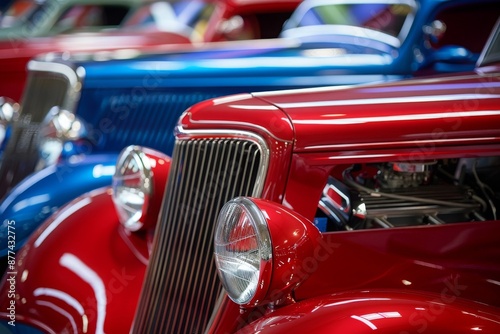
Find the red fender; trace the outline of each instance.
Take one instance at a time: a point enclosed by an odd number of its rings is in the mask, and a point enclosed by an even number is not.
[[[111,196],[111,188],[102,188],[76,199],[61,209],[44,223],[17,254],[15,266],[7,268],[0,289],[0,317],[11,322],[9,307],[14,300],[16,323],[22,322],[39,328],[48,332],[61,333],[66,332],[77,333],[128,333],[131,327],[148,260],[147,239],[137,234],[127,233],[119,222]]]
[[[261,333],[277,333],[354,334],[382,333],[401,334],[420,333],[431,334],[454,333],[500,333],[500,309],[460,299],[452,294],[405,293],[391,290],[385,291],[360,291],[316,297],[281,308],[262,317],[241,329],[237,334]]]

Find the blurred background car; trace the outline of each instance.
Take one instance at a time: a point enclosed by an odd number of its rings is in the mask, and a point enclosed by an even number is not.
[[[99,30],[113,28],[121,24],[130,9],[139,4],[142,0],[41,0],[37,1],[33,0],[15,0],[5,9],[3,14],[0,18],[0,40],[9,40],[13,44],[17,40],[26,38],[53,35],[70,30],[89,29]]]
[[[107,25],[105,31],[93,25],[83,23],[78,26],[68,26],[64,31],[60,29],[50,31],[48,37],[35,37],[42,34],[22,35],[21,23],[11,24],[16,26],[15,32],[6,32],[9,38],[0,42],[0,108],[0,153],[4,149],[11,130],[10,125],[18,116],[20,98],[26,82],[28,61],[37,55],[52,52],[64,53],[64,57],[69,57],[69,53],[82,52],[93,52],[97,58],[113,51],[120,50],[121,58],[136,54],[144,48],[158,52],[178,48],[185,44],[233,40],[277,38],[285,21],[301,0],[254,0],[248,1],[224,0],[174,1],[146,1],[130,4],[130,9],[119,25],[111,27]],[[57,5],[66,6],[66,11],[71,12],[83,6],[99,8],[103,11],[114,11],[114,6],[104,2],[73,1],[57,1]],[[16,8],[27,1],[19,0],[12,5]],[[252,21],[252,27],[244,24],[248,21]],[[42,5],[35,10],[45,10]],[[119,6],[126,7],[125,2]]]
[[[497,211],[500,201],[500,83],[499,30],[495,31],[475,71],[379,84],[239,94],[207,100],[192,106],[178,120],[172,157],[138,146],[127,147],[118,158],[112,187],[99,188],[74,200],[48,219],[18,254],[16,266],[19,274],[5,277],[0,292],[0,309],[6,311],[14,299],[19,324],[47,332],[214,333],[292,333],[313,330],[319,333],[403,333],[407,332],[462,333],[500,331],[499,313],[500,271],[498,263],[500,228]],[[8,297],[10,286],[15,286],[16,297]],[[3,311],[0,315],[6,323],[10,313]]]
[[[83,22],[78,26],[67,24],[65,29],[53,29],[44,33],[22,34],[23,28],[17,27],[27,20],[22,19],[12,27],[3,32],[4,38],[0,42],[0,96],[19,102],[27,75],[26,66],[29,60],[37,55],[52,52],[61,52],[72,53],[81,51],[90,52],[102,52],[120,49],[140,49],[155,46],[160,50],[166,50],[173,44],[209,42],[238,39],[276,38],[281,31],[282,25],[299,3],[299,0],[253,0],[249,1],[229,0],[163,1],[125,1],[111,0],[111,4],[97,1],[80,0],[62,1],[53,1],[69,13],[85,6],[98,8],[102,11],[114,11],[115,2],[128,9],[119,23],[113,26],[97,27]],[[255,24],[250,32],[242,23],[251,20]],[[48,0],[42,5],[37,5],[36,10],[42,10],[53,0]],[[62,16],[56,20],[63,22],[64,12],[57,12]]]

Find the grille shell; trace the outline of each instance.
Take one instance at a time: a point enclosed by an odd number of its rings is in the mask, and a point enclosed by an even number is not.
[[[35,171],[39,162],[38,143],[38,133],[42,122],[51,108],[57,106],[73,112],[79,98],[82,77],[78,75],[76,71],[65,64],[33,61],[28,64],[29,74],[27,83],[21,104],[20,118],[13,126],[12,134],[6,147],[0,164],[0,199],[4,196],[9,190],[31,173]]]
[[[170,173],[159,222],[156,230],[154,244],[133,328],[133,333],[201,333],[205,331],[222,290],[222,286],[218,279],[213,256],[213,239],[216,217],[221,208],[228,200],[237,196],[260,196],[269,161],[269,151],[264,141],[255,135],[238,132],[237,134],[229,133],[190,134],[186,136],[177,136]]]

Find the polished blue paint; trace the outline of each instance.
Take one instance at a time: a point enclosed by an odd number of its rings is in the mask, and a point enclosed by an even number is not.
[[[2,320],[0,322],[0,333],[5,334],[43,334],[44,332],[38,329],[28,325],[21,323],[17,322],[14,322],[15,326],[11,325],[8,321]]]
[[[112,177],[115,169],[116,153],[75,157],[63,163],[48,167],[28,177],[15,187],[3,201],[0,207],[0,222],[2,222],[0,230],[0,257],[7,256],[9,250],[7,239],[7,223],[14,220],[15,234],[15,245],[17,249],[24,244],[31,233],[37,227],[51,214],[68,201],[84,193],[100,187],[111,185]]]

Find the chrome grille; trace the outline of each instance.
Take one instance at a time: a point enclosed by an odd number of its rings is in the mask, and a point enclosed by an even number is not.
[[[65,65],[39,62],[32,62],[26,86],[21,104],[20,119],[14,124],[11,136],[3,154],[0,169],[0,199],[10,189],[35,170],[39,159],[37,137],[41,123],[44,119],[51,107],[56,106],[67,108],[74,105],[76,98],[76,92],[79,88],[75,72]]]
[[[222,288],[218,279],[213,258],[213,239],[216,217],[224,203],[239,195],[260,196],[261,186],[267,165],[267,150],[262,143],[247,139],[222,138],[194,139],[188,140],[177,140],[175,145],[172,165],[162,212],[155,236],[154,247],[148,268],[132,333],[201,333],[205,330]]]

